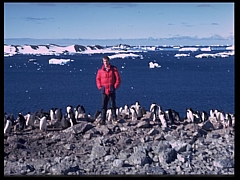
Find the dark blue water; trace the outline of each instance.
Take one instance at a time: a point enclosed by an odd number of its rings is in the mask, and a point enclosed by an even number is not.
[[[121,76],[122,82],[117,92],[117,106],[131,105],[137,101],[148,110],[152,102],[156,102],[164,109],[171,108],[179,112],[181,116],[186,116],[185,110],[189,107],[196,110],[209,112],[210,109],[221,109],[226,112],[234,113],[235,98],[234,91],[234,56],[227,58],[200,58],[200,59],[193,57],[200,52],[191,52],[191,57],[180,57],[179,59],[173,56],[178,52],[170,51],[155,51],[142,53],[144,59],[112,59],[111,63],[118,67]],[[4,111],[8,113],[12,113],[16,115],[20,111],[24,114],[29,111],[33,112],[42,109],[47,112],[53,107],[62,108],[65,113],[66,105],[71,105],[74,107],[80,104],[84,106],[87,112],[93,115],[97,109],[100,109],[101,103],[101,96],[96,86],[95,80],[97,69],[101,67],[103,54],[95,54],[91,55],[46,56],[17,55],[4,58]],[[67,65],[51,65],[47,63],[50,58],[62,58],[75,60]],[[149,61],[158,63],[162,68],[149,69]],[[32,62],[28,63],[28,58],[36,58],[38,65]]]

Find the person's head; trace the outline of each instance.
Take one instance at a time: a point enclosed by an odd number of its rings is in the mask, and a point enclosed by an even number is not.
[[[108,56],[104,56],[102,60],[103,60],[103,63],[106,67],[110,62],[110,60]]]

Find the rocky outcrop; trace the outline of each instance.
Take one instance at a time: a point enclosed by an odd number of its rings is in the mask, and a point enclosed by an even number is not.
[[[47,131],[41,131],[37,128],[30,129],[26,129],[22,132],[13,132],[4,134],[4,176],[26,175],[28,176],[51,175],[72,175],[76,176],[83,175],[203,175],[234,175],[235,164],[234,155],[234,150],[235,146],[234,142],[235,132],[234,127],[229,127],[225,128],[214,124],[209,120],[200,125],[192,123],[187,119],[179,123],[162,129],[160,120],[154,122],[145,117],[139,120],[123,119],[119,119],[117,124],[107,121],[107,125],[97,126],[96,121],[83,120],[71,127],[61,130],[48,127]]]

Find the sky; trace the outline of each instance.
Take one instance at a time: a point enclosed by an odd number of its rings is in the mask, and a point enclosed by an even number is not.
[[[156,2],[148,3],[146,2],[142,3],[138,2],[128,3],[110,3],[102,2],[98,3],[94,2],[86,3],[62,3],[58,2],[52,3],[27,3],[23,2],[17,3],[10,3],[4,2],[4,39],[11,38],[57,39],[134,39],[138,38],[159,39],[167,39],[171,40],[178,39],[178,40],[185,39],[191,40],[196,39],[218,39],[225,40],[224,42],[234,42],[234,2],[226,3],[211,3],[207,2],[203,3],[190,3],[192,2],[184,3],[177,2],[165,3],[160,3]]]

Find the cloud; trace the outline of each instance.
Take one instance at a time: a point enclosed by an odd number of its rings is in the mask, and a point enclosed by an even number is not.
[[[217,23],[211,23],[211,25],[220,25]]]

